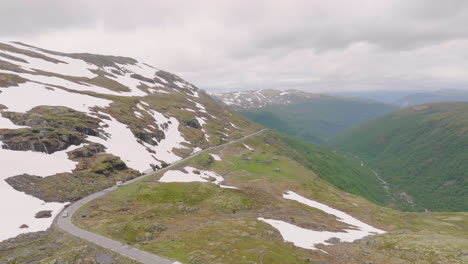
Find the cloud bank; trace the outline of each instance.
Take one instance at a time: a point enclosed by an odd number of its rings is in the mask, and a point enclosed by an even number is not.
[[[130,56],[178,74],[202,88],[211,91],[224,91],[273,88],[282,89],[300,89],[317,92],[383,90],[402,90],[455,88],[468,89],[468,2],[463,0],[436,1],[432,0],[379,0],[318,1],[312,0],[245,1],[175,1],[83,0],[79,1],[45,0],[40,1],[17,0],[0,2],[0,40],[17,40],[45,48],[69,52],[89,52]]]

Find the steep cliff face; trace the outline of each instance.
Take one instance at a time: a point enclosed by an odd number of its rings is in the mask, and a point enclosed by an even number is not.
[[[42,49],[19,43],[0,43],[0,167],[5,168],[0,178],[1,197],[7,200],[17,198],[17,203],[13,206],[4,202],[0,203],[0,211],[11,211],[5,225],[0,228],[0,240],[25,232],[44,230],[52,220],[39,221],[33,217],[37,211],[52,210],[53,214],[63,207],[63,202],[76,199],[122,180],[132,178],[143,172],[172,163],[201,149],[216,145],[242,136],[258,129],[256,125],[219,105],[205,92],[177,76],[131,58],[88,54],[68,54]],[[23,224],[30,227],[25,229],[18,228]]]

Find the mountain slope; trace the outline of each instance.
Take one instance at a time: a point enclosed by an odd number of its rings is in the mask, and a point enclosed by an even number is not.
[[[50,226],[53,218],[63,207],[65,202],[74,200],[112,185],[117,181],[131,179],[144,172],[163,167],[204,148],[226,142],[258,130],[258,126],[221,106],[203,91],[173,74],[158,69],[130,58],[87,54],[68,54],[45,50],[19,43],[0,43],[0,146],[0,166],[2,170],[0,177],[0,211],[7,212],[0,228],[0,240],[15,236],[21,233],[45,230]],[[14,204],[5,201],[14,200]]]
[[[468,158],[468,103],[454,102],[452,103],[434,103],[415,106],[391,113],[384,116],[357,126],[339,137],[336,144],[342,149],[356,154],[368,161],[370,165],[378,171],[383,179],[389,183],[399,194],[414,202],[414,209],[419,210],[425,209],[443,211],[468,211],[468,190],[467,186]]]
[[[313,94],[301,91],[293,90],[284,91],[272,90],[262,90],[260,91],[249,91],[214,95],[220,100],[251,120],[266,126],[308,142],[322,143],[329,140],[339,133],[357,123],[373,118],[396,108],[394,106],[374,101],[357,99],[349,97],[345,97],[320,94]]]

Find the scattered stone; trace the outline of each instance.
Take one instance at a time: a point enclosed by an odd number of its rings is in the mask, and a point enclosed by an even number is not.
[[[274,157],[273,160],[278,160],[278,158],[276,157]]]
[[[29,228],[29,226],[25,224],[22,224],[20,227],[20,229],[24,229]]]
[[[167,230],[168,228],[163,224],[159,223],[154,225],[153,225],[146,228],[145,229],[146,231],[151,232],[156,232],[160,233]]]
[[[199,175],[202,173],[198,170],[193,170],[193,173]]]
[[[48,218],[52,217],[52,211],[50,210],[46,210],[44,211],[38,211],[40,212],[36,213],[35,218]]]
[[[274,168],[275,172],[280,172],[280,168],[275,168],[275,170]]]
[[[181,212],[186,213],[186,214],[191,213],[200,209],[196,207],[185,207],[184,203],[180,203],[179,206],[178,210]]]

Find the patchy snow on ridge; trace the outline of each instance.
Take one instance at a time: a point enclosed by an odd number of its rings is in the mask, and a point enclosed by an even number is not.
[[[204,107],[205,106],[197,102],[190,99],[187,100],[195,104],[197,108],[198,108],[200,112],[205,113],[207,113],[206,108]]]
[[[303,248],[324,251],[316,248],[315,246],[319,244],[329,245],[331,244],[326,241],[332,238],[338,238],[342,242],[352,242],[370,235],[382,234],[386,232],[384,231],[373,227],[360,221],[353,217],[343,212],[320,203],[306,198],[291,191],[289,191],[282,196],[287,199],[293,200],[336,216],[338,220],[351,226],[351,229],[346,229],[341,232],[316,231],[303,228],[294,225],[280,220],[268,219],[260,217],[258,219],[271,225],[279,231],[285,241],[291,242],[295,245]]]
[[[2,52],[8,55],[16,57],[27,61],[27,63],[22,62],[14,60],[10,60],[2,57],[2,60],[6,60],[11,63],[22,67],[29,70],[41,70],[57,74],[68,76],[80,77],[93,78],[98,76],[89,70],[96,70],[98,66],[89,64],[82,60],[64,56],[54,55],[47,53],[41,51],[37,49],[25,46],[12,43],[7,43],[21,49],[29,50],[40,54],[55,60],[61,61],[64,63],[56,63],[52,62],[39,58],[24,55],[19,53],[2,50]]]
[[[210,171],[199,170],[192,167],[188,166],[183,168],[185,171],[177,170],[170,170],[164,173],[162,177],[159,180],[159,182],[167,182],[165,183],[172,182],[211,182],[218,185],[222,188],[234,189],[238,189],[238,187],[221,185],[220,183],[224,181],[224,178],[220,175],[214,172]],[[200,173],[195,173],[196,170]]]
[[[43,231],[50,227],[56,214],[60,212],[64,207],[64,203],[47,203],[39,199],[13,189],[5,180],[10,177],[23,174],[28,174],[43,177],[65,172],[71,172],[75,168],[77,163],[68,159],[67,153],[82,146],[70,146],[68,149],[50,154],[40,152],[26,151],[16,151],[0,148],[0,167],[2,172],[0,175],[0,201],[0,210],[2,212],[2,219],[0,227],[0,241],[16,236],[22,233]],[[35,218],[36,213],[44,210],[48,210],[52,211],[52,217],[39,219]],[[22,224],[28,224],[29,228],[19,229]],[[14,203],[10,202],[5,201],[14,201]]]
[[[26,112],[34,107],[43,105],[56,106],[65,106],[81,112],[89,113],[91,107],[99,106],[100,107],[107,107],[112,101],[86,95],[68,92],[61,89],[55,89],[51,90],[46,88],[44,85],[32,82],[20,83],[17,87],[0,88],[0,102],[7,107],[9,111],[18,112]]]
[[[20,73],[4,70],[0,70],[0,73],[11,74],[17,75],[25,79],[35,82],[41,83],[45,86],[57,86],[81,92],[94,92],[103,94],[125,96],[143,96],[147,94],[142,91],[138,89],[131,92],[118,92],[107,89],[103,87],[93,85],[83,82],[73,82],[59,77],[39,75],[26,73]]]
[[[165,131],[165,138],[160,141],[157,146],[153,146],[144,142],[140,144],[137,139],[126,125],[117,121],[113,117],[109,116],[110,120],[104,120],[101,122],[108,126],[103,127],[104,132],[108,135],[106,139],[90,136],[87,137],[88,140],[93,142],[102,144],[107,148],[106,153],[110,153],[121,158],[129,167],[142,172],[146,171],[152,163],[161,165],[161,161],[168,163],[174,162],[182,158],[173,153],[173,148],[187,148],[180,144],[187,141],[182,137],[178,129],[179,123],[176,118],[169,118],[170,123]],[[156,154],[152,154],[148,149],[156,152]]]

